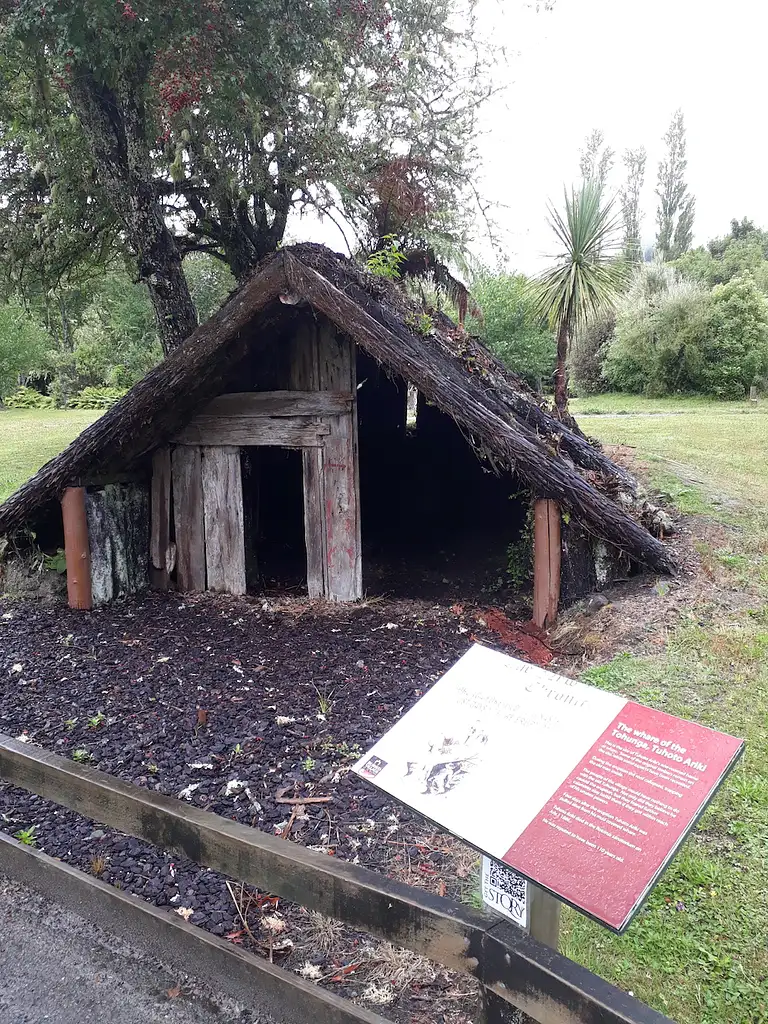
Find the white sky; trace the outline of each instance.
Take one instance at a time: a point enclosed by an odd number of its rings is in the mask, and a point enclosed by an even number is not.
[[[621,152],[644,144],[648,152],[643,200],[643,241],[649,245],[655,237],[656,183],[658,163],[664,151],[662,138],[677,107],[683,108],[687,128],[688,186],[696,197],[695,244],[729,231],[730,218],[747,216],[768,228],[768,138],[765,111],[768,90],[765,49],[768,9],[762,0],[556,0],[553,11],[535,10],[535,0],[479,0],[483,29],[508,48],[509,58],[497,68],[498,84],[508,88],[488,105],[483,120],[481,193],[497,205],[494,216],[504,248],[501,266],[534,273],[552,251],[551,233],[546,221],[547,199],[561,202],[563,185],[579,180],[578,155],[589,132],[599,127],[618,156],[608,190],[617,191],[622,179]],[[292,237],[313,238],[346,252],[337,231],[306,218],[292,225]],[[489,263],[496,260],[488,245],[481,242],[477,252]]]
[[[556,0],[554,10],[537,12],[515,0],[482,0],[484,18],[516,54],[500,72],[511,84],[503,101],[495,102],[486,113],[483,194],[508,208],[497,211],[496,220],[503,232],[508,265],[524,271],[535,270],[552,247],[545,217],[547,198],[561,199],[563,184],[578,180],[578,153],[591,129],[600,128],[616,153],[645,144],[648,154],[643,202],[643,238],[648,244],[655,237],[656,174],[664,149],[662,137],[677,106],[684,110],[687,132],[688,184],[696,199],[695,244],[728,231],[731,217],[747,216],[768,227],[765,43],[768,13],[764,0],[639,0]],[[615,168],[611,188],[619,188],[622,168]]]

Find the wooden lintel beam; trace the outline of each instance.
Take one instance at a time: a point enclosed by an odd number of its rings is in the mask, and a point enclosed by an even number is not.
[[[278,391],[223,394],[214,399],[201,410],[201,416],[276,417],[316,416],[336,415],[350,411],[354,396],[349,392],[286,390]]]
[[[309,417],[287,417],[219,416],[199,415],[189,422],[173,439],[174,444],[213,446],[268,446],[301,448],[322,447],[323,437],[329,433],[329,427],[315,422]]]

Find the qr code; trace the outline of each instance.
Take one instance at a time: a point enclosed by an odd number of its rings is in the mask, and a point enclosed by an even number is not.
[[[526,879],[509,869],[490,860],[489,884],[507,894],[511,899],[523,901],[526,896]]]

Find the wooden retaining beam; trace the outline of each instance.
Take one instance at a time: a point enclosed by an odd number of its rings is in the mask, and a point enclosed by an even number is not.
[[[391,880],[367,869],[329,857],[124,781],[0,734],[0,777],[95,820],[258,887],[436,960],[446,967],[472,975],[498,997],[524,1011],[542,1024],[670,1024],[668,1019],[518,929],[492,916]]]
[[[70,487],[65,490],[61,500],[63,522],[68,600],[69,606],[74,609],[89,610],[93,607],[90,566],[90,552],[84,487]]]
[[[319,987],[183,920],[177,915],[159,909],[138,897],[131,895],[0,833],[0,873],[21,882],[48,899],[83,918],[86,922],[141,948],[164,963],[199,980],[284,1024],[310,1020],[317,1024],[390,1024],[383,1017]]]

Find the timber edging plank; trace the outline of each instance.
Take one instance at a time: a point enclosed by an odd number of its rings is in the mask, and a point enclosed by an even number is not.
[[[176,969],[207,983],[210,987],[272,1016],[275,1020],[289,1024],[311,1020],[316,1024],[391,1024],[385,1018],[321,988],[182,919],[171,912],[162,910],[134,895],[121,892],[112,886],[0,833],[0,875],[5,874],[111,934],[116,935]]]
[[[499,922],[498,918],[391,880],[373,871],[327,856],[149,790],[0,734],[0,778],[98,821],[211,868],[428,957],[449,968],[472,975],[498,995],[529,1013],[543,1024],[669,1024],[668,1019],[518,929]]]

